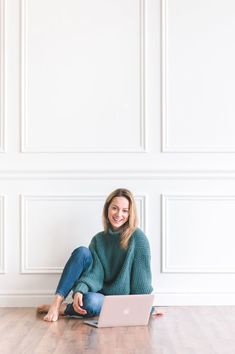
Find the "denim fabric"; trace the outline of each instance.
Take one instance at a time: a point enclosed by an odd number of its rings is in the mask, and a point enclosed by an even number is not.
[[[89,292],[83,295],[83,304],[82,308],[83,308],[87,311],[87,315],[82,315],[76,312],[73,307],[73,304],[68,304],[65,310],[64,315],[69,316],[73,316],[85,318],[96,316],[98,316],[100,313],[104,298],[104,295],[100,293]]]
[[[82,273],[88,268],[92,261],[92,256],[90,251],[88,248],[81,246],[83,247],[76,248],[72,253],[64,268],[58,285],[56,290],[56,294],[60,295],[66,298],[70,291],[73,289]]]

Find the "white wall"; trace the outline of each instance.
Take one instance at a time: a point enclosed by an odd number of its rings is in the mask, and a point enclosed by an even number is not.
[[[104,199],[114,188],[123,187],[131,189],[136,196],[141,226],[147,234],[151,245],[153,281],[157,305],[194,304],[235,304],[234,212],[235,208],[234,137],[234,121],[235,105],[233,97],[235,77],[235,50],[234,46],[235,28],[235,3],[231,0],[87,0],[0,0],[1,9],[0,87],[0,306],[32,306],[50,300],[64,263],[74,248],[82,244],[87,245],[94,234],[101,229],[101,215]]]

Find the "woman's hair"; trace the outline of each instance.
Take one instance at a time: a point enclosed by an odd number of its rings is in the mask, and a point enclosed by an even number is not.
[[[138,221],[137,216],[136,206],[134,198],[132,194],[129,190],[121,188],[113,191],[107,198],[104,205],[102,218],[103,220],[104,231],[107,232],[110,226],[110,223],[108,217],[108,209],[114,197],[125,197],[129,202],[129,216],[127,221],[122,227],[122,231],[120,244],[122,248],[126,249],[128,246],[129,239],[130,239],[137,226]]]

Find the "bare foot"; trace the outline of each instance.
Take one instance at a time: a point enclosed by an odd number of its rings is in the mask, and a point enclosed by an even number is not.
[[[54,322],[58,320],[59,315],[64,315],[64,311],[66,307],[66,304],[61,304],[58,308],[58,305],[54,304],[52,304],[49,309],[49,310],[46,315],[43,319],[46,321],[50,322]]]
[[[46,321],[53,322],[58,320],[59,314],[59,308],[54,304],[51,305],[47,304],[42,304],[44,305],[40,305],[37,309],[37,312],[42,314],[43,313],[47,314],[45,315],[43,319]]]
[[[37,311],[40,313],[46,313],[46,315],[43,319],[46,321],[50,322],[54,322],[58,320],[59,315],[64,315],[65,307],[66,309],[67,304],[62,304],[64,298],[62,296],[58,295],[56,295],[51,305],[45,304],[38,307]]]

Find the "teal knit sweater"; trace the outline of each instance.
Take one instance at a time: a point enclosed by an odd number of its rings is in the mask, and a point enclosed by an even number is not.
[[[120,248],[120,232],[110,230],[106,233],[103,231],[94,236],[89,246],[93,260],[89,268],[83,273],[74,289],[74,293],[79,292],[84,294],[88,292],[99,292],[105,295],[145,294],[151,293],[153,289],[151,285],[150,253],[150,249],[148,240],[144,233],[138,228],[134,232],[129,241],[129,244],[127,250]]]

